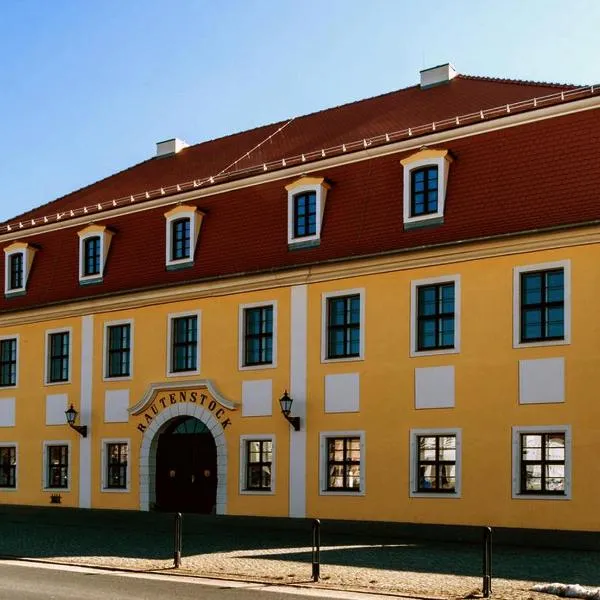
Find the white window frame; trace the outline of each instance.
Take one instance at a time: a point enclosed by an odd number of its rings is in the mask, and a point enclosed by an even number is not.
[[[403,166],[403,221],[405,229],[435,224],[443,222],[449,169],[452,158],[448,150],[442,149],[429,149],[424,146],[421,150],[399,161]],[[412,178],[412,171],[426,167],[434,167],[438,168],[438,208],[436,212],[424,215],[411,216]]]
[[[551,426],[512,426],[512,498],[519,500],[555,500],[562,501],[571,499],[572,489],[572,438],[571,425],[555,425]],[[565,490],[563,495],[543,494],[523,494],[520,487],[521,483],[521,455],[520,438],[521,434],[542,434],[545,433],[564,433],[565,437]]]
[[[323,218],[327,194],[329,187],[324,178],[310,177],[303,177],[298,180],[286,186],[288,196],[287,200],[288,206],[288,215],[287,234],[288,248],[297,247],[297,248],[314,246],[319,244],[321,236]],[[294,237],[294,200],[295,196],[308,192],[314,192],[316,197],[316,213],[315,234],[306,236],[298,237]]]
[[[240,436],[240,461],[239,484],[239,491],[240,495],[257,496],[274,495],[276,490],[276,438],[275,434],[245,434]],[[246,489],[247,464],[248,460],[247,451],[247,441],[272,441],[271,483],[271,490],[262,490]]]
[[[204,214],[195,207],[180,205],[165,213],[165,238],[166,242],[165,249],[165,262],[167,269],[185,268],[194,265],[195,254],[200,228]],[[172,241],[172,222],[181,219],[189,219],[190,223],[190,256],[182,259],[171,259]]]
[[[134,370],[134,319],[123,319],[121,320],[110,321],[104,322],[103,331],[103,355],[102,376],[103,381],[125,381],[133,379]],[[108,373],[108,340],[108,329],[112,326],[120,326],[123,325],[130,325],[130,339],[129,376],[109,376]]]
[[[277,367],[277,301],[273,300],[267,300],[269,301],[239,304],[238,329],[238,370],[242,371],[246,371],[266,369],[272,369]],[[245,365],[245,314],[248,309],[268,307],[271,306],[273,310],[272,359],[271,363],[255,365]]]
[[[12,244],[4,249],[5,255],[5,296],[10,297],[14,295],[23,295],[26,291],[28,279],[32,264],[35,251],[36,250],[27,244],[19,242]],[[9,289],[10,281],[10,257],[16,254],[22,254],[23,272],[23,284],[20,288]]]
[[[19,465],[20,463],[18,442],[0,441],[0,448],[9,448],[14,447],[15,449],[16,464],[15,467],[15,488],[0,487],[0,494],[5,492],[12,493],[17,492],[19,487]]]
[[[434,429],[429,428],[425,429],[412,429],[409,431],[410,441],[410,468],[409,497],[414,498],[429,498],[433,499],[448,498],[461,498],[462,478],[462,429],[458,428],[438,428]],[[449,436],[454,435],[456,439],[456,464],[455,468],[456,478],[455,492],[434,492],[426,493],[416,491],[418,487],[418,452],[417,439],[421,436]]]
[[[442,276],[411,281],[411,299],[410,332],[410,357],[452,354],[456,354],[460,352],[461,330],[461,278],[459,274]],[[418,288],[443,284],[445,283],[453,283],[455,294],[454,303],[455,307],[454,328],[454,348],[433,350],[418,350],[418,298],[417,294]]]
[[[43,443],[43,458],[42,481],[42,490],[48,492],[54,492],[59,493],[71,491],[72,475],[72,453],[71,442],[66,440],[45,440]],[[67,473],[68,485],[64,488],[55,488],[47,487],[48,479],[48,446],[68,446],[68,468]]]
[[[45,331],[45,350],[44,373],[44,385],[47,386],[69,385],[72,381],[73,361],[73,327],[62,327],[60,328],[50,329]],[[50,346],[49,341],[50,335],[56,333],[69,333],[69,355],[68,366],[69,376],[66,381],[53,382],[49,381]]]
[[[319,433],[319,496],[365,496],[366,492],[366,435],[364,430],[341,430],[339,431],[324,431]],[[350,438],[355,437],[360,438],[360,486],[357,492],[347,490],[335,491],[327,489],[328,473],[328,457],[327,440],[334,438]]]
[[[101,438],[101,463],[102,467],[101,478],[101,486],[100,491],[103,493],[130,493],[131,489],[131,451],[132,447],[130,438]],[[107,448],[108,444],[127,444],[128,450],[128,458],[126,474],[126,488],[111,488],[107,487],[107,479],[108,455]]]
[[[0,341],[15,339],[16,341],[16,364],[15,385],[5,385],[7,386],[0,385],[0,390],[8,390],[17,389],[19,385],[20,356],[20,338],[19,334],[8,334],[0,336]]]
[[[513,267],[513,348],[541,347],[546,346],[569,345],[571,342],[571,263],[570,259],[564,259],[566,260],[518,266]],[[564,284],[564,336],[563,340],[554,340],[530,342],[520,342],[521,330],[521,320],[520,305],[521,295],[520,284],[521,274],[536,271],[544,271],[563,268]]]
[[[326,363],[349,362],[365,360],[365,303],[366,293],[365,288],[351,288],[353,289],[340,290],[332,292],[326,292],[322,293],[321,339],[321,362]],[[328,358],[328,300],[333,298],[353,295],[360,295],[360,333],[359,356],[334,358]]]
[[[167,354],[166,358],[167,366],[167,377],[186,377],[200,374],[201,366],[201,320],[202,310],[197,311],[188,311],[177,313],[169,313],[167,316]],[[188,371],[172,371],[172,325],[175,318],[197,316],[197,341],[196,364],[196,369]]]
[[[98,283],[103,281],[105,266],[112,237],[112,232],[108,230],[105,226],[91,225],[78,232],[79,240],[79,280],[80,284]],[[98,274],[84,275],[85,247],[85,241],[96,236],[100,239],[100,270]]]

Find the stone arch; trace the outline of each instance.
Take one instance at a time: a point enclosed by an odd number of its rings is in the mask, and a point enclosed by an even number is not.
[[[159,435],[165,430],[173,419],[183,416],[195,417],[205,424],[213,436],[216,445],[217,461],[217,478],[216,513],[220,515],[226,514],[227,506],[227,449],[226,440],[222,426],[209,410],[195,404],[185,402],[169,406],[156,417],[144,432],[140,452],[139,466],[140,504],[140,510],[147,512],[156,500],[156,459]]]

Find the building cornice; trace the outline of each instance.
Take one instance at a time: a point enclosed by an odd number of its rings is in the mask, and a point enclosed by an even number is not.
[[[266,273],[234,275],[230,277],[175,286],[167,286],[45,306],[0,314],[0,327],[14,327],[20,325],[115,311],[137,309],[143,307],[286,287],[352,278],[491,258],[600,243],[600,221],[584,226],[572,226],[543,231],[499,236],[426,248],[399,250],[374,256],[343,259],[307,266]]]

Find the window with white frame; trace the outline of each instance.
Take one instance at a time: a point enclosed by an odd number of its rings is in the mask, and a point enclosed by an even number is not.
[[[132,357],[133,341],[132,320],[105,323],[104,334],[104,375],[105,379],[129,378],[132,374]]]
[[[304,247],[318,245],[321,236],[323,217],[327,193],[329,186],[323,177],[303,177],[286,186],[288,197],[288,246],[293,247]]]
[[[45,381],[50,384],[55,383],[68,383],[70,379],[71,336],[71,329],[66,330],[54,330],[46,332],[46,376]]]
[[[104,226],[93,224],[78,232],[79,240],[79,280],[81,284],[101,282],[104,276],[105,266],[113,233]]]
[[[18,295],[25,293],[32,264],[35,251],[33,247],[25,243],[19,242],[15,242],[4,249],[5,255],[5,296]]]
[[[461,429],[412,429],[410,433],[410,497],[460,497],[461,487]]]
[[[570,292],[571,288],[570,277],[570,260],[514,267],[513,330],[513,347],[557,345],[570,343]]]
[[[187,374],[197,374],[200,369],[200,349],[199,345],[200,335],[200,311],[192,313],[185,313],[169,315],[168,353],[169,361],[168,375]]]
[[[68,490],[70,486],[70,444],[67,442],[52,441],[54,442],[44,442],[44,488],[50,490]]]
[[[422,226],[435,224],[443,222],[449,167],[452,161],[448,150],[432,149],[425,148],[401,161],[404,170],[403,185],[403,219],[405,229]]]
[[[0,490],[15,490],[17,487],[17,444],[11,443],[2,443],[0,446]]]
[[[240,348],[239,365],[241,369],[252,369],[272,367],[276,366],[277,336],[277,310],[275,301],[266,303],[257,303],[240,305],[239,330],[239,340]]]
[[[341,431],[337,432],[321,432],[320,437],[321,466],[320,471],[320,495],[336,494],[361,495],[365,494],[365,435],[363,431]]]
[[[272,494],[275,490],[275,439],[273,435],[246,435],[240,436],[240,494]]]
[[[561,426],[516,426],[512,427],[513,443],[513,498],[562,498],[569,499],[571,495],[571,426],[559,425]]]
[[[336,361],[359,360],[364,359],[364,319],[365,315],[364,298],[364,289],[354,289],[323,294],[322,299],[322,358],[322,362]]]
[[[13,387],[17,386],[18,380],[18,335],[12,336],[4,336],[0,337],[0,387]]]
[[[165,248],[167,269],[185,268],[193,265],[194,257],[199,235],[200,229],[204,214],[194,206],[180,205],[175,208],[165,213],[166,233],[166,244]]]
[[[121,439],[106,439],[102,441],[102,487],[103,491],[129,491],[130,473],[129,440]]]
[[[455,275],[411,281],[411,356],[421,355],[455,353],[460,350],[460,275]]]

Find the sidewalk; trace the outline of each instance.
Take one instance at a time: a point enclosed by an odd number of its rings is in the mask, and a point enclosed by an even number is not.
[[[183,557],[181,569],[173,570],[173,515],[120,511],[90,511],[52,507],[17,507],[0,505],[0,555],[73,564],[142,571],[154,571],[281,584],[356,590],[428,598],[461,598],[481,589],[481,546],[471,544],[375,537],[356,533],[350,523],[346,534],[329,532],[325,523],[321,536],[321,581],[315,585],[311,580],[311,521],[185,515],[183,527]],[[551,598],[546,595],[528,591],[535,583],[556,581],[593,586],[600,585],[600,553],[592,551],[546,550],[498,546],[494,548],[492,597],[511,600]]]

